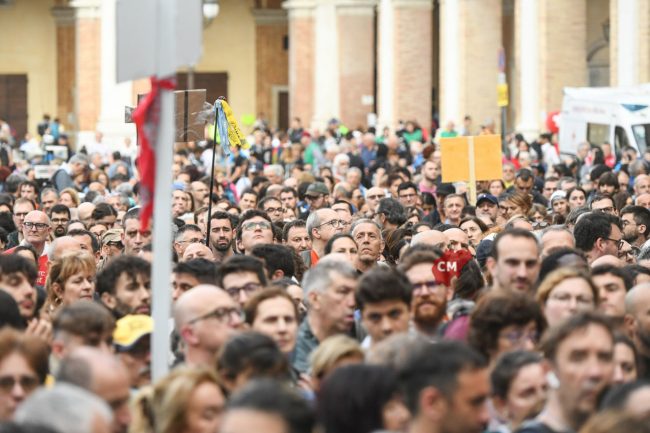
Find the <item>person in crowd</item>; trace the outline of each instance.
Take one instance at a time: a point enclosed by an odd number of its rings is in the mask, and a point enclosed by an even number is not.
[[[248,301],[244,308],[244,314],[245,320],[252,330],[265,334],[271,337],[286,356],[291,356],[295,347],[299,323],[299,314],[298,307],[291,296],[285,289],[279,288],[269,288],[253,295]]]
[[[491,388],[491,400],[495,413],[490,422],[489,431],[514,432],[525,421],[535,418],[541,411],[546,401],[548,390],[548,385],[542,356],[538,353],[525,350],[517,350],[503,354],[499,357],[490,374]]]
[[[49,346],[41,339],[37,337],[23,334],[15,330],[5,328],[0,331],[0,422],[5,422],[13,419],[17,409],[38,387],[43,385],[49,372],[48,359]]]
[[[267,278],[265,273],[264,262],[256,257],[252,256],[240,256],[234,256],[225,261],[219,269],[218,276],[217,285],[223,288],[242,308],[252,295],[263,288],[267,283]]]
[[[595,310],[600,301],[598,289],[589,275],[582,270],[568,267],[561,267],[547,275],[537,288],[536,298],[543,311],[550,328],[554,327],[579,312]]]
[[[253,209],[245,212],[241,217],[236,230],[236,246],[239,252],[243,254],[250,254],[251,249],[257,244],[262,243],[272,243],[274,238],[272,221],[266,213],[257,209]]]
[[[515,228],[499,233],[494,240],[491,256],[487,259],[486,266],[493,282],[492,290],[497,290],[513,292],[519,291],[528,293],[532,293],[533,287],[537,279],[540,267],[540,248],[537,238],[530,231]]]
[[[199,285],[182,294],[174,305],[174,315],[175,329],[183,342],[184,363],[189,366],[211,366],[213,359],[229,337],[239,331],[242,325],[241,310],[239,306],[227,292],[215,286],[207,285]]]
[[[618,257],[618,252],[622,248],[623,236],[620,221],[616,216],[608,214],[605,212],[594,212],[586,214],[577,221],[573,231],[575,239],[576,248],[582,250],[586,254],[590,264],[600,257],[607,255]]]
[[[130,389],[135,390],[151,383],[151,335],[154,330],[153,320],[150,316],[144,315],[127,315],[117,321],[113,335],[113,345],[118,359],[127,370],[129,377]]]
[[[217,262],[221,262],[234,255],[234,251],[233,249],[235,238],[234,240],[237,224],[237,218],[235,218],[229,213],[221,211],[214,211],[210,218],[210,232],[209,236],[210,242],[210,246]]]
[[[306,225],[307,231],[310,237],[312,245],[312,250],[300,253],[303,260],[308,268],[313,267],[317,264],[319,260],[324,254],[324,249],[328,241],[336,234],[343,232],[344,222],[339,216],[337,212],[328,208],[313,210],[307,219]]]
[[[309,356],[320,343],[330,336],[342,333],[350,332],[355,322],[354,315],[355,305],[355,291],[357,284],[357,271],[348,263],[336,259],[332,260],[325,260],[308,271],[305,275],[302,284],[308,304],[308,313],[299,328],[293,363],[294,368],[304,374],[309,368]]]
[[[103,305],[107,307],[118,319],[129,314],[150,314],[151,310],[151,264],[140,257],[128,256],[121,256],[108,263],[97,276],[96,291]]]
[[[614,344],[614,337],[607,319],[592,312],[582,312],[572,316],[557,326],[551,326],[542,343],[541,348],[550,368],[548,379],[549,388],[547,401],[540,415],[533,420],[522,425],[518,433],[528,433],[578,431],[592,414],[597,410],[599,400],[607,390],[614,372],[613,352]]]
[[[525,293],[514,293],[496,292],[484,296],[477,304],[471,315],[467,343],[479,352],[494,365],[499,357],[504,354],[516,350],[526,350],[531,351],[536,348],[546,328],[547,324],[540,306]]]
[[[82,299],[93,300],[95,293],[95,281],[96,267],[94,258],[90,254],[83,252],[80,255],[77,251],[63,255],[60,259],[51,263],[48,278],[46,285],[47,297],[44,308],[47,313],[54,316],[59,309],[69,305]]]
[[[367,348],[378,343],[391,335],[408,332],[410,317],[410,309],[412,293],[411,283],[403,273],[386,267],[377,267],[366,272],[360,279],[355,297],[357,306],[361,313],[362,323],[368,334],[364,344]]]

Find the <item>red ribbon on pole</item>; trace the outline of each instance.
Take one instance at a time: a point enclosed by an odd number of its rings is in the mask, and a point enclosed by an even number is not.
[[[140,147],[137,165],[140,175],[141,226],[140,231],[149,230],[149,220],[153,212],[153,201],[155,186],[155,146],[160,118],[160,90],[174,90],[176,86],[176,79],[159,79],[151,76],[151,90],[142,100],[133,112],[132,117],[136,127],[140,143]]]

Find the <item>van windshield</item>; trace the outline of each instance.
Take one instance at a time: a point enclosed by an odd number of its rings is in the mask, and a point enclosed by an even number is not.
[[[642,154],[646,149],[650,149],[650,124],[640,124],[638,125],[633,125],[632,128],[633,134],[639,150]]]

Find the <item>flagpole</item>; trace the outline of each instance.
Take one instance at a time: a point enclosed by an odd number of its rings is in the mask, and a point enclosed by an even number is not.
[[[215,100],[215,117],[213,137],[213,152],[211,166],[210,187],[209,191],[209,195],[208,212],[206,220],[206,246],[211,249],[210,240],[211,223],[212,207],[212,196],[214,185],[215,163],[216,158],[217,138],[217,117],[216,106],[217,102]]]
[[[171,209],[172,181],[170,169],[173,162],[173,147],[175,139],[174,104],[174,91],[162,88],[160,92],[160,116],[155,148],[156,164],[153,222],[153,257],[151,285],[152,289],[152,315],[155,327],[152,340],[152,380],[157,381],[168,373],[171,306],[171,296],[170,281],[172,257],[171,253],[172,241],[171,232],[172,220]],[[158,21],[157,30],[157,75],[159,79],[175,75],[176,67],[176,42],[174,37],[176,33],[176,17],[177,0],[158,0],[156,12]]]

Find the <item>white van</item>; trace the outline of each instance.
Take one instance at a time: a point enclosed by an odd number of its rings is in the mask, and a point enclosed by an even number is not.
[[[575,155],[579,144],[587,141],[593,145],[599,145],[605,142],[613,143],[617,152],[624,146],[630,146],[636,149],[641,154],[650,147],[650,83],[637,86],[614,88],[610,87],[590,88],[564,88],[564,96],[561,113],[559,117],[559,145],[561,153]]]

